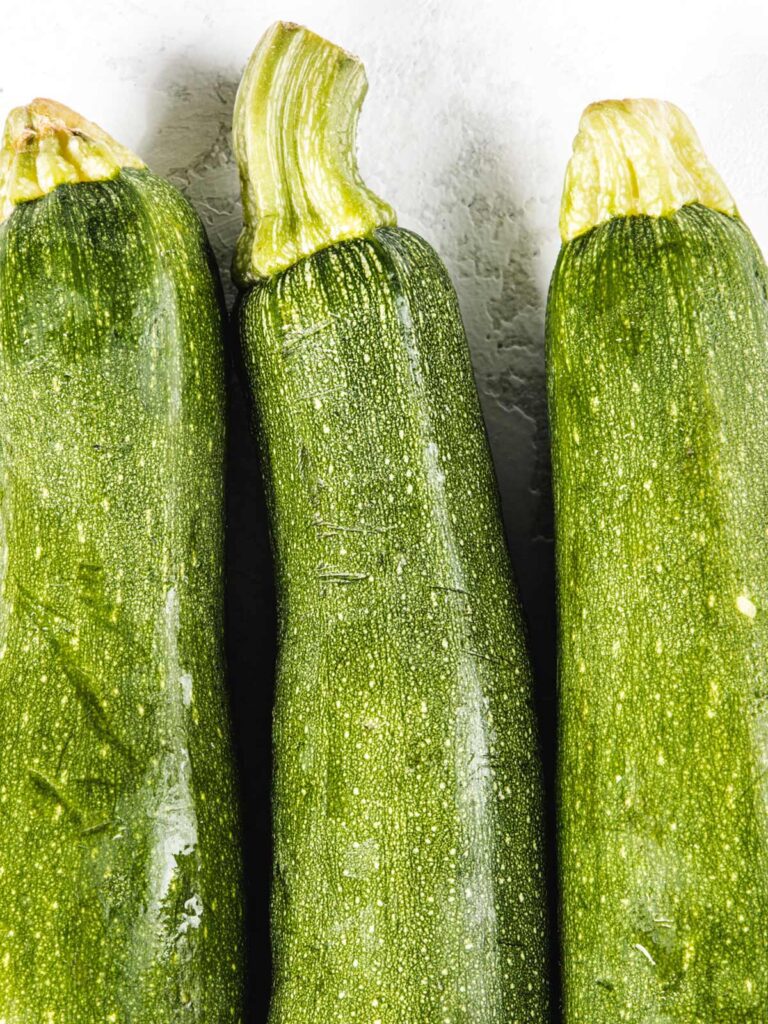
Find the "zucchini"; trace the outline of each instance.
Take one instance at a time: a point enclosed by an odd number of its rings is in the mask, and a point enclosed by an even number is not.
[[[529,662],[499,514],[498,497],[456,296],[439,258],[420,237],[394,226],[394,212],[361,183],[355,160],[355,129],[367,83],[360,61],[297,25],[277,24],[263,37],[245,72],[235,104],[234,143],[242,180],[245,223],[234,265],[241,291],[237,317],[263,455],[276,565],[279,606],[279,661],[274,726],[274,874],[271,900],[274,971],[271,1024],[365,1021],[387,1024],[544,1022],[546,1013],[541,774],[536,747]]]
[[[561,224],[563,244],[551,284],[548,308],[548,383],[552,431],[558,577],[561,735],[558,773],[565,1011],[569,1024],[627,1021],[651,1024],[763,1024],[768,1018],[768,823],[766,816],[766,690],[768,679],[768,281],[764,260],[684,114],[672,105],[653,100],[600,103],[585,111],[566,178]]]
[[[180,194],[94,125],[58,104],[38,99],[8,117],[0,160],[0,523],[2,537],[0,604],[0,1021],[83,1024],[240,1021],[242,901],[234,785],[222,675],[222,526],[224,413],[221,303],[218,283],[200,221]]]

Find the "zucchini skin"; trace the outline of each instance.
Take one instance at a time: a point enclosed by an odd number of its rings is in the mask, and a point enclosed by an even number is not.
[[[42,1021],[105,1022],[241,1021],[241,909],[237,814],[223,686],[222,632],[224,411],[221,298],[202,225],[176,189],[145,171],[124,170],[113,180],[62,186],[42,198],[18,206],[0,230],[0,519],[3,557],[0,599],[0,1018],[11,1024]]]
[[[415,234],[387,226],[366,238],[332,245],[249,289],[240,300],[239,325],[261,440],[276,563],[279,615],[278,679],[274,720],[274,864],[272,930],[275,969],[271,1024],[375,1020],[387,1023],[544,1021],[546,1013],[541,791],[525,640],[500,519],[497,492],[455,293],[435,252]]]
[[[669,217],[618,217],[564,245],[552,280],[548,311],[548,380],[552,430],[560,629],[560,719],[559,788],[565,1014],[568,1024],[628,1021],[646,1024],[761,1024],[768,1019],[768,832],[766,813],[766,682],[768,675],[768,286],[765,263],[741,220],[692,203]]]

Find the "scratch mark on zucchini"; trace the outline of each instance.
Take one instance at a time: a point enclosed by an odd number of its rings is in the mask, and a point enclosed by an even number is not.
[[[335,569],[329,566],[320,565],[317,570],[317,578],[326,582],[337,583],[343,585],[364,581],[370,578],[369,574],[362,572],[358,572]]]
[[[73,689],[95,732],[110,744],[132,764],[136,764],[136,758],[128,743],[122,739],[112,724],[92,681],[87,673],[77,665],[67,646],[59,640],[48,626],[40,613],[41,607],[61,628],[66,629],[65,621],[62,617],[47,609],[41,603],[31,599],[26,589],[19,585],[21,603],[45,640],[58,659],[63,675],[72,685]]]
[[[50,800],[65,811],[76,825],[81,825],[83,818],[82,812],[64,793],[56,784],[36,769],[29,769],[28,774],[30,780],[37,791]]]

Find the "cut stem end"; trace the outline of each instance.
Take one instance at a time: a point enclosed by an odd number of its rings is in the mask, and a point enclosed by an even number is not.
[[[144,163],[100,128],[67,107],[52,100],[38,98],[26,106],[12,109],[6,121],[0,153],[0,224],[8,218],[16,205],[42,197],[60,185],[105,180],[115,177],[122,167],[144,168]]]
[[[719,175],[704,152],[692,124],[678,107],[664,101],[640,99],[597,103],[588,107],[582,116],[566,175],[560,218],[561,237],[565,242],[614,217],[645,215],[657,217],[669,215],[687,204],[698,203],[731,215],[738,215],[735,203]]]
[[[244,226],[237,245],[233,271],[239,285],[278,273],[307,256],[338,241],[367,236],[379,226],[395,224],[394,210],[365,186],[358,171],[355,152],[357,121],[367,87],[363,64],[347,52],[298,25],[277,22],[261,39],[245,70],[235,102],[233,140],[240,174],[243,202]]]

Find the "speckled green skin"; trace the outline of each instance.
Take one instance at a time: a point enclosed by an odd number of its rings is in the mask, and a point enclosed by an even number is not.
[[[275,978],[270,1024],[374,1024],[540,1024],[546,1019],[541,801],[527,654],[499,513],[496,488],[455,294],[440,261],[424,241],[405,231],[385,227],[368,239],[336,244],[249,290],[241,301],[240,324],[263,446],[279,583],[280,649],[275,728],[275,871],[272,901]]]
[[[124,171],[112,181],[62,186],[44,198],[19,206],[0,230],[0,523],[3,541],[0,598],[0,1019],[8,1024],[159,1024],[196,1021],[212,1024],[240,1020],[241,946],[240,871],[227,719],[222,690],[222,521],[223,383],[219,294],[202,229],[190,206],[170,185],[144,171]]]
[[[559,577],[561,739],[558,781],[566,1024],[764,1024],[768,1019],[768,823],[766,819],[768,654],[768,315],[766,267],[748,231],[738,219],[691,205],[666,218],[617,218],[564,245],[553,279],[548,310],[548,348]]]

